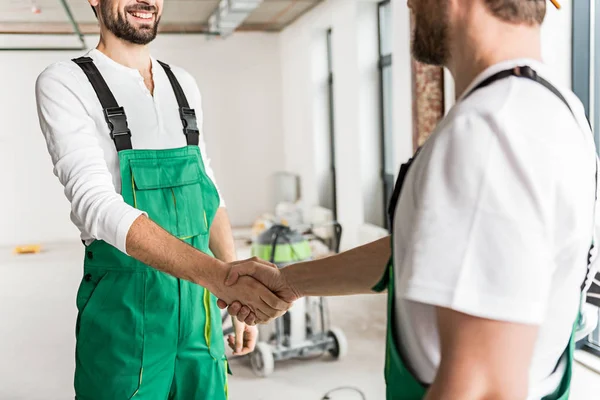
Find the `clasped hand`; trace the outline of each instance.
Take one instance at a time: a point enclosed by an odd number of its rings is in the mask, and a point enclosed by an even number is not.
[[[296,290],[288,283],[280,269],[272,264],[254,257],[250,259],[236,262],[229,264],[229,272],[222,288],[217,295],[219,299],[218,304],[221,309],[227,308],[230,315],[249,325],[253,325],[257,323],[264,324],[283,315],[291,307],[292,303],[300,297]]]

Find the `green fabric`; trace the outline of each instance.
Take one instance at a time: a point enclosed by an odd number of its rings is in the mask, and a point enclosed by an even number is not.
[[[406,367],[398,350],[396,342],[396,325],[395,320],[396,316],[394,300],[395,296],[395,285],[393,261],[394,257],[392,254],[381,280],[373,287],[372,291],[381,292],[387,289],[388,295],[388,319],[386,341],[386,357],[385,368],[386,394],[387,400],[422,400],[425,396],[428,387],[419,382]],[[571,338],[563,356],[567,357],[567,366],[559,387],[554,393],[543,398],[543,400],[569,400],[570,386],[573,367],[575,346],[575,333],[578,327],[579,317],[573,326]],[[393,237],[391,247],[393,248]]]
[[[573,326],[570,340],[563,356],[563,357],[567,357],[567,365],[559,386],[555,392],[543,398],[543,400],[568,400],[570,395],[570,387],[573,369],[575,346],[576,345],[575,338],[575,334],[579,325],[581,314],[581,309]]]
[[[305,241],[291,244],[278,244],[275,249],[275,254],[274,263],[287,263],[309,259],[312,253],[309,243]],[[252,255],[264,260],[269,261],[271,260],[273,246],[270,244],[257,244],[252,247]]]
[[[84,273],[77,295],[77,306],[75,391],[77,400],[112,400],[132,398],[146,400],[223,400],[227,398],[227,365],[220,313],[214,296],[202,287],[158,271],[126,255],[103,241],[95,241],[85,250]],[[165,229],[200,250],[212,256],[208,247],[210,227],[219,206],[218,192],[207,175],[197,146],[187,146],[182,148],[163,150],[127,150],[119,152],[123,199],[129,204],[148,213],[149,217]]]
[[[372,290],[381,292],[387,288],[388,294],[388,316],[386,340],[386,358],[384,371],[386,384],[386,398],[389,400],[419,400],[423,399],[426,393],[426,387],[417,380],[406,367],[401,357],[396,344],[396,333],[394,295],[394,288],[395,284],[394,277],[393,256],[392,254],[385,272],[381,280]]]

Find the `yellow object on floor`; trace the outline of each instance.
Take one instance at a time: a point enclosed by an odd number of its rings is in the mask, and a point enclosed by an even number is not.
[[[41,250],[41,245],[29,245],[17,246],[13,251],[17,254],[30,254],[39,253]]]

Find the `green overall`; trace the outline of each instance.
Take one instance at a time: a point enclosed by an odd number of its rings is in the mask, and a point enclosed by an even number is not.
[[[96,240],[86,247],[83,276],[77,295],[75,392],[77,400],[120,400],[124,399],[163,400],[168,399],[191,400],[223,400],[227,398],[227,365],[220,313],[215,296],[203,287],[158,271],[126,255],[104,241]],[[150,219],[172,234],[196,248],[212,256],[209,247],[209,230],[219,205],[218,192],[206,173],[198,145],[198,131],[193,110],[189,109],[182,90],[169,67],[163,64],[178,98],[184,131],[188,138],[188,145],[181,148],[162,150],[135,150],[131,148],[131,141],[124,110],[118,106],[108,87],[90,58],[85,57],[74,60],[85,72],[97,93],[103,107],[119,156],[123,200],[127,203],[147,213]]]
[[[396,318],[395,303],[395,284],[393,258],[393,253],[382,279],[372,290],[381,292],[387,289],[388,301],[388,316],[385,373],[387,400],[420,400],[424,398],[428,387],[418,380],[407,367],[398,348],[395,318]],[[543,400],[567,400],[569,396],[575,346],[575,334],[579,321],[579,316],[574,323],[570,340],[562,356],[567,360],[567,366],[559,386],[554,393],[545,397]],[[486,86],[498,80],[512,76],[527,78],[539,83],[546,87],[556,95],[570,108],[563,96],[549,83],[540,77],[530,67],[521,67],[500,72],[485,80],[471,91],[469,95],[478,89]],[[404,181],[414,157],[401,167],[390,203],[388,212],[393,232],[394,215]],[[394,242],[392,237],[392,250],[394,247]],[[419,154],[418,150],[415,157]]]

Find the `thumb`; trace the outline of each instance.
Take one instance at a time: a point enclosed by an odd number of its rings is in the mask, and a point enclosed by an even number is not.
[[[222,310],[227,308],[228,306],[226,302],[220,299],[218,299],[217,303],[218,307]]]
[[[225,286],[231,286],[236,283],[240,276],[253,276],[256,271],[256,264],[251,261],[246,261],[233,265],[230,269],[228,275],[225,281]]]

